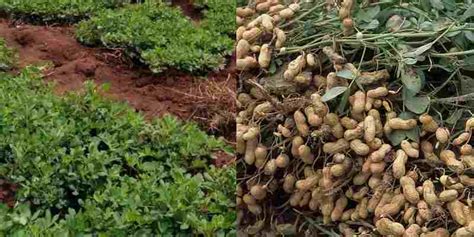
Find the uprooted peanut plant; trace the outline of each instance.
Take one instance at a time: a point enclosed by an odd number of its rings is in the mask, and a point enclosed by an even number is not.
[[[474,182],[474,153],[471,139],[474,127],[474,119],[469,102],[472,95],[462,94],[447,98],[435,98],[443,88],[443,95],[458,91],[459,80],[470,78],[463,63],[471,52],[463,51],[453,54],[434,52],[441,45],[455,48],[457,44],[444,37],[452,28],[426,34],[425,46],[412,43],[401,59],[389,58],[389,50],[380,54],[364,37],[381,24],[387,24],[388,29],[379,29],[369,37],[384,37],[384,30],[401,34],[413,28],[403,30],[403,22],[391,22],[397,19],[408,20],[402,10],[385,13],[391,21],[377,21],[377,27],[371,29],[359,19],[353,19],[354,12],[373,11],[378,5],[389,4],[388,9],[404,9],[417,4],[386,1],[364,1],[360,5],[353,1],[301,1],[255,0],[237,8],[237,41],[236,45],[237,67],[240,71],[240,89],[237,100],[240,112],[237,117],[237,152],[239,156],[237,198],[239,233],[243,235],[272,236],[276,235],[383,236],[474,236],[474,208],[472,201]],[[459,63],[450,76],[424,67],[431,56],[454,57],[449,59]],[[318,27],[311,15],[339,15],[319,26],[325,36],[306,35],[298,33],[301,29]],[[288,43],[308,41],[320,37],[323,43],[287,48]],[[340,40],[357,34],[358,41]],[[338,28],[327,30],[336,20]],[[406,62],[409,55],[414,56],[411,62]],[[445,14],[437,5],[438,14]],[[387,63],[378,65],[379,60]]]

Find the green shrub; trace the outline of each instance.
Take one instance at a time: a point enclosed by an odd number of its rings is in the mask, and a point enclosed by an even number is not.
[[[141,4],[139,5],[131,5],[121,9],[104,11],[89,20],[79,24],[76,33],[79,40],[84,43],[90,45],[102,44],[112,48],[126,48],[130,54],[135,55],[157,73],[169,68],[198,73],[218,68],[223,65],[224,60],[223,55],[231,53],[233,42],[229,37],[218,32],[196,27],[182,14],[180,10],[159,4]]]
[[[233,191],[235,186],[235,169],[231,167],[224,169],[217,169],[210,165],[210,155],[214,150],[226,149],[222,142],[208,136],[192,124],[184,124],[169,116],[149,123],[126,106],[102,99],[93,84],[87,83],[85,92],[59,97],[53,95],[51,87],[44,85],[35,72],[29,69],[14,77],[5,75],[0,76],[0,151],[0,176],[20,185],[16,198],[21,204],[12,209],[0,208],[0,236],[63,236],[66,232],[70,237],[85,234],[102,234],[106,236],[154,235],[163,236],[187,236],[193,234],[203,234],[209,236],[213,233],[228,234],[232,232],[235,219]]]
[[[8,70],[15,64],[17,55],[16,55],[15,51],[7,47],[6,44],[4,40],[0,38],[0,71],[4,71]]]
[[[234,35],[236,27],[235,18],[235,14],[236,4],[234,1],[220,0],[198,0],[193,3],[200,8],[204,8],[204,18],[201,24],[202,27],[208,30],[221,33],[221,34]]]
[[[120,7],[132,1],[130,0],[84,0],[80,1],[74,0],[0,0],[0,10],[12,15],[13,17],[35,23],[73,23],[89,17],[96,12],[102,9]]]

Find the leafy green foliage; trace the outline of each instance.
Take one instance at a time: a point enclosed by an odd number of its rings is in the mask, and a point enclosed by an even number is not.
[[[73,94],[61,98],[53,95],[51,88],[44,85],[36,71],[29,69],[16,76],[1,75],[0,80],[0,156],[0,175],[21,186],[17,194],[18,203],[26,203],[11,209],[0,206],[0,236],[76,236],[84,234],[101,234],[105,236],[155,235],[162,236],[186,236],[197,233],[210,236],[214,233],[227,234],[232,232],[235,219],[233,192],[235,185],[235,168],[216,169],[210,163],[210,154],[215,150],[225,148],[223,143],[208,136],[192,124],[184,124],[169,116],[149,123],[126,106],[101,99],[94,84],[87,83],[85,93]]]
[[[0,0],[0,10],[1,10],[13,15],[14,18],[18,18],[36,23],[43,23],[54,22],[69,23],[76,22],[85,18],[89,17],[97,11],[107,8],[114,8],[122,6],[133,1],[129,0],[84,0],[80,1],[68,0]]]
[[[129,5],[128,7],[116,10],[106,10],[87,21],[80,23],[77,30],[77,36],[80,41],[86,44],[93,45],[102,44],[108,47],[117,48],[126,48],[132,55],[136,55],[155,72],[158,73],[170,67],[189,72],[200,72],[221,67],[224,61],[223,55],[231,52],[233,42],[229,37],[218,32],[196,27],[177,9],[159,4],[141,4],[139,5]]]
[[[194,2],[195,5],[201,8],[204,8],[204,18],[200,25],[204,28],[210,31],[217,32],[222,34],[233,35],[235,31],[235,14],[236,4],[234,1],[216,0],[199,0]]]
[[[9,69],[15,64],[16,58],[16,53],[11,49],[7,47],[5,42],[4,40],[0,38],[0,71],[5,71]]]

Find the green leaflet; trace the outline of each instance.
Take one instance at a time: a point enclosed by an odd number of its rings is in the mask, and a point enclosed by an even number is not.
[[[415,70],[410,68],[406,68],[406,69],[402,71],[401,78],[401,80],[406,88],[412,92],[416,94],[417,93],[421,90],[422,85],[422,81],[421,78]]]
[[[327,102],[327,101],[331,100],[340,95],[346,91],[348,87],[342,86],[338,86],[340,87],[336,87],[329,89],[331,90],[326,91],[326,93],[322,96],[322,100],[323,102]]]
[[[410,90],[404,87],[403,92],[403,98],[405,106],[411,111],[417,114],[421,114],[426,111],[426,110],[430,104],[430,98],[426,96],[418,96]]]

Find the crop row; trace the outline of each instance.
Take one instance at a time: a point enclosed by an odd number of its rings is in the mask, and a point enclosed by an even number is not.
[[[78,40],[87,45],[124,49],[127,55],[148,66],[153,72],[158,73],[171,68],[193,73],[200,73],[221,68],[224,66],[226,56],[231,54],[233,43],[232,37],[235,26],[234,17],[235,3],[228,1],[214,0],[198,1],[194,4],[197,9],[201,9],[203,17],[198,24],[193,22],[178,9],[156,0],[144,1],[117,0],[85,1],[56,0],[52,1],[38,0],[0,0],[0,12],[6,13],[13,19],[40,24],[69,23],[79,23],[77,34]],[[130,4],[137,2],[141,4]]]
[[[185,236],[193,234],[201,234],[209,236],[213,233],[225,234],[232,230],[235,218],[233,194],[235,185],[235,168],[218,169],[211,165],[211,153],[216,150],[227,149],[222,142],[208,136],[192,124],[184,124],[169,116],[150,123],[126,106],[102,99],[97,91],[102,89],[86,82],[86,92],[59,97],[52,93],[52,88],[44,84],[37,69],[29,67],[16,76],[4,74],[0,76],[0,154],[0,177],[18,186],[16,193],[17,203],[12,209],[0,204],[0,236],[76,236],[86,234],[101,234],[107,236],[128,236],[132,234],[168,236]]]
[[[11,15],[15,18],[26,20],[33,22],[46,22],[55,23],[59,22],[64,23],[72,23],[91,16],[93,14],[103,9],[120,7],[133,1],[129,0],[98,0],[100,1],[90,0],[75,1],[67,0],[0,0],[0,10]]]
[[[110,48],[127,48],[130,55],[135,55],[155,72],[161,72],[169,67],[190,72],[196,72],[218,68],[224,64],[224,54],[230,54],[233,42],[230,37],[215,30],[209,30],[211,21],[203,20],[207,27],[198,28],[177,9],[161,5],[153,5],[142,4],[116,10],[105,11],[89,20],[80,23],[76,32],[79,40],[88,45],[103,45]]]

